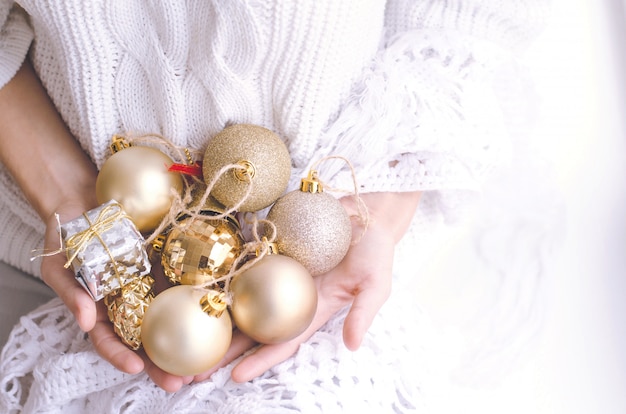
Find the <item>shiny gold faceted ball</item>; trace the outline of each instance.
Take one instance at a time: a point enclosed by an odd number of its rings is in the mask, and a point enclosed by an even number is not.
[[[98,175],[96,183],[96,194],[98,203],[104,203],[110,200],[116,200],[122,205],[125,211],[131,218],[140,232],[145,233],[154,230],[169,211],[173,198],[171,190],[175,190],[180,194],[183,190],[183,183],[181,175],[167,170],[174,163],[167,155],[154,148],[143,146],[132,146],[114,153],[103,165]]]
[[[212,219],[208,216],[204,218],[193,219],[189,218],[184,219],[179,223],[181,227],[174,227],[168,235],[161,256],[161,260],[164,272],[171,282],[192,285],[204,284],[227,274],[237,258],[242,252],[244,241],[238,225],[233,221],[226,219]]]
[[[235,276],[231,282],[230,289],[232,295],[231,314],[236,326],[244,333],[259,342],[267,344],[281,343],[296,337],[308,328],[315,314],[317,306],[317,291],[313,279],[307,270],[295,260],[279,254],[271,254],[262,258],[249,269]]]
[[[244,212],[252,212],[260,210],[270,205],[283,194],[287,187],[291,172],[291,159],[287,148],[278,135],[268,129],[259,126],[247,124],[237,124],[226,128],[210,140],[206,149],[203,162],[203,174],[205,182],[209,184],[224,166],[238,163],[250,169],[247,177],[242,170],[231,170],[222,175],[210,193],[219,202],[227,207],[232,207],[245,198],[249,185],[249,178],[252,182],[252,191],[238,210]]]
[[[141,332],[141,338],[144,349],[147,355],[153,363],[163,370],[174,375],[185,376],[193,376],[207,371],[217,364],[229,348],[232,337],[232,324],[228,312],[224,312],[218,317],[212,316],[202,310],[200,303],[201,298],[206,294],[202,291],[187,285],[178,285],[165,290],[154,299],[148,308],[144,316]]]
[[[295,190],[282,197],[272,206],[266,218],[276,226],[276,241],[280,253],[295,259],[307,268],[311,275],[316,276],[327,272],[339,264],[346,254],[350,246],[352,234],[350,218],[341,204],[336,198],[324,192],[312,193]]]

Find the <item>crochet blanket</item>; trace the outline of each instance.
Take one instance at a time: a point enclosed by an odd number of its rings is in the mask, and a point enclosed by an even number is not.
[[[360,350],[351,353],[342,345],[341,332],[344,311],[333,318],[290,358],[251,382],[238,384],[228,378],[232,364],[220,370],[205,382],[185,386],[176,394],[168,394],[153,384],[146,374],[130,375],[119,372],[95,353],[92,345],[60,300],[55,299],[22,318],[3,350],[0,365],[0,411],[8,413],[104,413],[113,412],[136,413],[243,413],[307,413],[362,412],[367,409],[385,413],[440,412],[453,397],[457,384],[483,386],[499,381],[524,358],[526,350],[541,327],[543,279],[549,276],[549,255],[558,244],[560,205],[545,177],[549,171],[542,165],[528,165],[533,158],[527,151],[519,150],[517,158],[525,161],[515,163],[490,185],[484,197],[467,216],[463,225],[446,225],[443,218],[435,216],[437,200],[426,194],[409,232],[397,248],[393,293],[376,318]],[[429,287],[434,277],[442,277],[449,290],[449,315],[455,314],[455,320],[443,323],[432,304],[443,297],[431,298],[437,292]]]

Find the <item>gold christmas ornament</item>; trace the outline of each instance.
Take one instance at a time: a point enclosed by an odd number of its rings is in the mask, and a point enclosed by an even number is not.
[[[249,124],[237,124],[226,128],[210,140],[205,152],[203,163],[203,173],[204,179],[207,184],[213,181],[225,166],[236,164],[242,168],[228,171],[220,177],[211,191],[211,195],[219,202],[228,207],[234,206],[245,198],[245,202],[237,210],[244,212],[252,212],[260,210],[270,205],[283,194],[288,184],[291,172],[291,161],[289,153],[285,145],[278,135],[263,127]]]
[[[244,241],[238,224],[234,219],[226,218],[212,219],[209,214],[205,217],[193,219],[189,217],[183,219],[169,232],[162,250],[161,261],[165,275],[175,284],[199,285],[207,283],[227,274],[243,249]]]
[[[153,300],[144,317],[141,332],[141,338],[145,352],[152,362],[163,370],[174,375],[185,376],[193,376],[207,371],[216,365],[224,356],[230,345],[232,337],[232,323],[222,295],[216,292],[207,296],[207,292],[187,285],[178,285],[165,290]]]
[[[276,236],[275,241],[281,254],[291,257],[301,263],[314,276],[325,273],[337,266],[345,256],[350,246],[352,235],[352,231],[350,219],[346,211],[338,200],[324,191],[315,171],[311,171],[308,177],[302,180],[302,184],[300,189],[288,193],[277,200],[268,213],[267,220],[271,221],[276,227]]]
[[[119,202],[138,228],[140,232],[145,233],[154,230],[169,211],[173,200],[172,189],[181,194],[183,190],[183,181],[181,175],[167,170],[174,163],[166,154],[154,148],[145,146],[129,146],[119,137],[114,137],[114,141],[111,147],[114,152],[104,163],[98,175],[96,183],[96,195],[99,203],[103,203],[113,199]]]
[[[304,266],[289,257],[277,254],[268,254],[262,258],[250,268],[235,276],[231,282],[230,289],[232,297],[231,314],[236,326],[244,333],[259,342],[267,344],[281,343],[297,337],[308,328],[315,314],[317,306],[317,291],[313,279]]]
[[[154,292],[153,290],[154,280],[149,274],[141,278],[136,278],[131,282],[116,290],[104,297],[104,302],[107,307],[107,313],[110,320],[113,324],[115,332],[122,340],[127,345],[134,350],[141,348],[141,327],[146,310],[154,298]]]

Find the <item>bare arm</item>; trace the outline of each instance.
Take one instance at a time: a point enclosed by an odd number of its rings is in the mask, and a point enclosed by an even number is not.
[[[97,206],[95,191],[97,169],[72,135],[51,101],[30,64],[26,62],[11,81],[0,92],[0,161],[8,168],[29,201],[46,225],[45,249],[51,251],[58,249],[59,244],[55,213],[59,214],[61,222],[66,222]],[[102,302],[95,303],[75,280],[72,271],[64,268],[65,258],[63,254],[42,258],[41,271],[43,279],[61,298],[75,317],[81,329],[87,332],[99,354],[117,368],[128,373],[136,373],[145,369],[156,384],[169,391],[175,391],[192,379],[172,376],[155,367],[150,361],[127,348],[115,334],[106,314],[106,309]]]
[[[0,160],[9,170],[40,217],[45,221],[58,210],[61,205],[72,202],[82,207],[95,205],[95,182],[97,170],[86,154],[82,150],[63,122],[29,63],[25,62],[14,78],[0,91]]]
[[[97,170],[68,130],[29,63],[25,62],[13,79],[0,92],[0,159],[14,177],[27,199],[47,226],[46,247],[50,249],[58,248],[58,236],[54,237],[54,213],[59,212],[62,221],[70,220],[96,205],[94,192]],[[54,289],[69,307],[83,330],[90,331],[95,323],[95,306],[66,273],[50,263],[61,259],[56,257],[42,262],[42,276],[47,284]]]

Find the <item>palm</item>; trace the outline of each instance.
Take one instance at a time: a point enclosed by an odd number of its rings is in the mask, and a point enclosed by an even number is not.
[[[373,319],[389,296],[391,288],[391,274],[395,245],[403,235],[409,224],[419,201],[420,192],[410,193],[374,193],[362,195],[362,200],[367,204],[374,219],[359,242],[351,246],[346,256],[339,265],[328,273],[316,277],[315,281],[318,292],[318,305],[314,320],[306,331],[293,340],[280,344],[261,346],[253,353],[244,357],[232,371],[232,378],[236,381],[243,382],[254,378],[273,366],[285,360],[295,353],[300,345],[322,326],[339,310],[351,304],[350,310],[344,322],[343,336],[344,342],[348,348],[353,350],[358,348]],[[231,347],[219,366],[223,366],[241,355],[247,350],[255,345],[252,340],[239,332],[235,332]],[[354,203],[351,197],[345,197],[340,200],[348,212],[356,212]],[[196,377],[197,381],[208,377],[217,367],[210,372]]]
[[[72,270],[64,268],[66,258],[63,253],[43,257],[41,267],[42,278],[55,291],[75,317],[82,331],[88,332],[96,351],[106,360],[118,369],[128,373],[137,373],[145,370],[156,384],[169,391],[176,391],[185,382],[190,382],[192,378],[181,378],[166,373],[158,368],[142,353],[137,353],[129,349],[114,332],[113,327],[108,318],[106,307],[102,301],[96,303],[89,295],[76,281]],[[48,221],[44,247],[46,252],[58,251],[60,244],[57,219],[53,217]],[[61,222],[65,222],[77,217],[89,208],[81,206],[67,206],[58,210]]]
[[[344,259],[336,268],[325,274],[315,278],[318,295],[317,311],[312,323],[304,333],[290,341],[281,344],[263,345],[253,353],[247,356],[233,369],[232,376],[235,381],[244,382],[256,377],[274,365],[288,358],[296,352],[300,344],[306,340],[323,325],[339,310],[353,303],[344,325],[344,341],[350,349],[358,348],[376,313],[388,297],[391,283],[391,268],[393,257],[394,242],[383,230],[373,226],[358,243],[352,246]],[[252,340],[239,332],[234,337],[232,346],[221,365],[225,364],[239,356],[246,350],[254,345]],[[196,377],[196,381],[208,378],[210,372]]]

